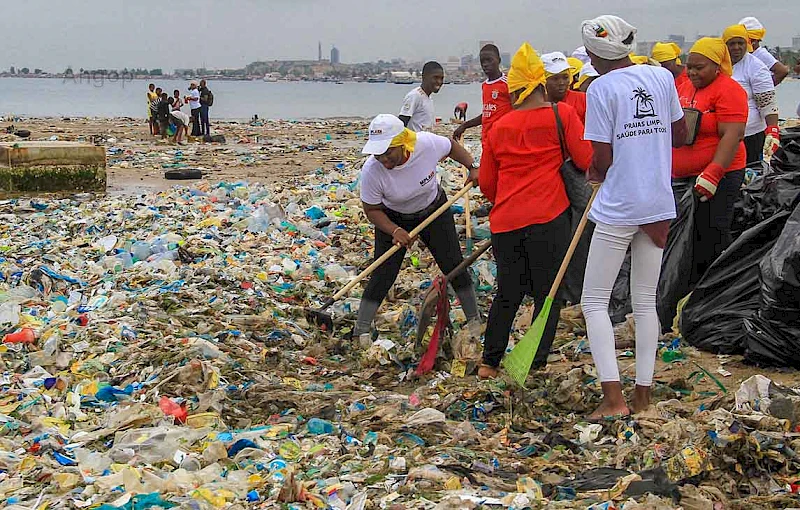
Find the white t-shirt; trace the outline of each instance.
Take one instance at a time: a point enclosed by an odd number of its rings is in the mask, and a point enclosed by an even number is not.
[[[749,110],[748,115],[748,119],[745,131],[745,136],[750,136],[762,132],[766,129],[766,122],[762,117],[754,98],[754,94],[774,91],[774,86],[771,73],[763,63],[757,58],[751,54],[747,53],[733,68],[733,77],[744,89],[747,93]]]
[[[189,115],[185,113],[180,110],[174,110],[170,112],[172,116],[182,121],[182,122],[185,126],[189,126],[190,120]]]
[[[200,94],[197,88],[189,91],[189,105],[192,110],[197,109],[201,107],[200,102]]]
[[[672,155],[671,124],[683,117],[672,74],[664,68],[642,65],[636,65],[613,71],[594,80],[587,90],[587,108],[584,139],[611,144],[613,149],[613,161],[598,195],[594,202],[589,216],[592,221],[617,226],[634,226],[672,219],[676,216],[675,206],[671,185]]]
[[[435,123],[435,114],[433,100],[430,96],[425,93],[421,87],[416,87],[405,96],[403,104],[400,110],[399,116],[409,116],[410,120],[407,127],[411,130],[416,132],[425,131],[430,131]]]
[[[762,46],[753,51],[752,55],[765,64],[766,67],[771,70],[771,69],[778,61],[767,49]]]
[[[390,170],[386,169],[374,156],[368,158],[361,171],[360,193],[361,199],[365,204],[376,205],[382,204],[389,209],[405,214],[410,214],[423,210],[435,201],[439,192],[439,183],[436,177],[437,163],[451,152],[452,147],[449,139],[435,134],[423,132],[418,134],[415,148],[407,162]]]

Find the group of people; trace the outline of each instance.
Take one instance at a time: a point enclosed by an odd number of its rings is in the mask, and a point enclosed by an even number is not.
[[[786,67],[756,53],[765,31],[754,17],[725,29],[721,38],[702,38],[695,43],[683,64],[679,46],[659,43],[648,57],[632,55],[637,29],[619,17],[607,15],[583,22],[580,28],[583,44],[570,58],[558,52],[540,55],[526,42],[513,57],[507,74],[502,73],[498,47],[486,44],[479,54],[485,77],[481,115],[460,124],[450,139],[429,132],[435,121],[431,96],[441,89],[445,72],[436,61],[424,65],[421,85],[407,94],[398,116],[383,114],[373,119],[363,152],[370,155],[361,172],[361,198],[367,217],[375,226],[375,259],[395,244],[402,248],[372,275],[362,298],[354,333],[368,341],[375,314],[399,273],[405,250],[415,241],[408,233],[448,200],[436,177],[436,162],[448,157],[470,169],[468,181],[477,184],[492,206],[489,219],[494,256],[497,264],[497,292],[490,306],[479,378],[495,378],[509,341],[513,320],[526,294],[541,309],[572,237],[570,203],[560,170],[567,156],[586,173],[586,177],[599,191],[588,216],[595,225],[585,270],[582,303],[591,350],[605,399],[589,418],[599,420],[641,411],[649,406],[660,328],[656,307],[656,293],[664,249],[679,198],[672,191],[687,185],[698,199],[692,279],[693,285],[732,241],[730,233],[734,203],[744,180],[744,168],[777,150],[779,140],[775,87],[786,75]],[[629,247],[632,253],[631,292],[636,328],[636,386],[629,406],[623,395],[615,353],[615,342],[608,306],[614,284]],[[419,234],[445,275],[463,261],[452,212],[447,211]],[[451,281],[468,321],[480,321],[477,299],[469,276],[464,272]],[[533,367],[544,368],[556,331],[561,303],[555,300]],[[457,141],[467,129],[482,126],[482,153],[480,167]],[[455,112],[466,118],[466,104]]]
[[[148,121],[151,136],[161,136],[163,140],[169,136],[173,136],[176,143],[181,144],[184,135],[189,136],[188,128],[192,126],[191,137],[210,136],[209,110],[214,101],[214,95],[207,86],[206,80],[200,80],[199,85],[194,82],[190,83],[187,94],[182,99],[180,90],[175,89],[172,96],[151,82],[148,87],[147,97],[148,107]],[[184,105],[189,105],[190,115],[182,111]]]

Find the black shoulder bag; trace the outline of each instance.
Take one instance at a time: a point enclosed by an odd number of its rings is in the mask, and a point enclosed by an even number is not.
[[[559,141],[563,162],[561,166],[560,171],[570,203],[573,209],[579,211],[584,211],[593,190],[586,178],[585,172],[581,171],[570,157],[567,149],[563,125],[558,110],[557,102],[552,104],[553,109],[557,126]]]

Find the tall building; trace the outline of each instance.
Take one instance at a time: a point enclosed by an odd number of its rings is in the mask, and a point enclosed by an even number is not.
[[[322,50],[321,41],[319,41],[318,44],[318,62],[321,62],[322,60]]]
[[[795,51],[800,51],[800,36],[797,36],[792,38],[792,49]]]
[[[502,54],[501,52],[501,66],[507,69],[510,68],[512,56],[511,53],[507,52],[503,52]]]
[[[330,61],[332,65],[340,64],[340,51],[334,45],[331,50],[330,57]]]

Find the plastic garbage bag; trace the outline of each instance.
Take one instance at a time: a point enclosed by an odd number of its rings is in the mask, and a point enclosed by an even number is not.
[[[798,206],[787,221],[783,231],[773,247],[760,263],[760,305],[757,317],[751,318],[747,324],[746,360],[763,365],[800,367],[800,206]]]
[[[789,216],[789,212],[781,212],[745,232],[719,257],[712,264],[696,286],[684,308],[680,320],[680,331],[689,344],[702,350],[723,354],[742,353],[745,343],[744,319],[752,316],[758,308],[760,299],[759,274],[759,265],[763,257],[769,252],[779,236]]]
[[[737,238],[741,233],[780,211],[792,211],[800,198],[800,129],[792,128],[782,131],[781,147],[771,159],[768,171],[757,177],[749,184],[743,188],[741,196],[734,205],[734,216],[732,224],[732,234]]]
[[[690,187],[681,183],[674,183],[673,190],[676,195],[680,194],[676,219],[671,224],[662,260],[661,271],[657,291],[657,309],[662,331],[667,332],[671,330],[679,301],[685,297],[691,290],[691,280],[693,259],[695,228],[695,214],[697,201]]]
[[[582,292],[583,282],[591,239],[595,226],[593,222],[588,222],[574,253],[563,280],[561,288],[562,298],[571,303],[575,304],[580,303]],[[563,171],[561,172],[570,202],[570,237],[574,234],[581,219],[592,193],[592,188],[586,180],[585,175],[572,171]]]

